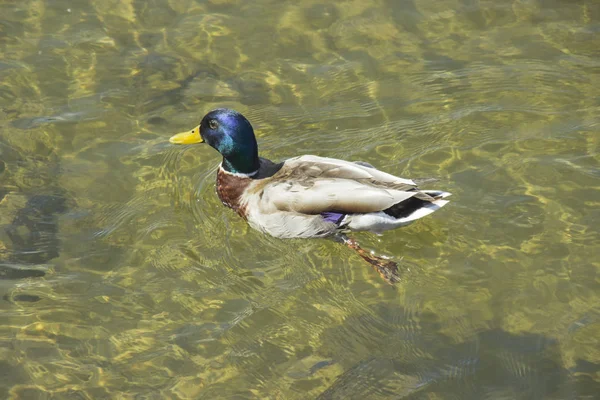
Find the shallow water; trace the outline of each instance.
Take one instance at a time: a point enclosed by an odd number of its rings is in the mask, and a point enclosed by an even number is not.
[[[0,398],[21,399],[402,399],[593,399],[600,391],[600,166],[600,8],[596,0],[461,0],[363,1],[121,0],[28,0],[0,2],[0,298]],[[220,203],[213,190],[218,154],[206,146],[174,147],[166,141],[171,134],[194,126],[208,109],[224,106],[238,109],[254,123],[263,156],[277,160],[303,153],[365,161],[400,176],[439,178],[432,187],[453,192],[452,203],[432,216],[384,236],[356,235],[361,244],[401,263],[402,283],[390,287],[352,251],[329,240],[275,240],[254,231]]]

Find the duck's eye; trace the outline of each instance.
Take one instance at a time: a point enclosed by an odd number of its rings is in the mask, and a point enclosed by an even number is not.
[[[212,119],[208,122],[210,129],[214,130],[218,128],[219,125],[217,121],[213,119]]]

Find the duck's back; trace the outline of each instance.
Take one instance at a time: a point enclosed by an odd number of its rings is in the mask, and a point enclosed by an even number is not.
[[[317,237],[330,235],[340,230],[369,230],[380,231],[393,228],[398,219],[391,214],[385,214],[385,210],[397,210],[399,204],[410,204],[411,209],[402,213],[402,218],[410,217],[413,211],[424,206],[435,206],[436,199],[426,192],[419,191],[412,180],[400,178],[371,167],[343,160],[307,155],[286,160],[281,164],[275,164],[265,160],[261,165],[261,169],[254,179],[249,179],[241,196],[239,209],[253,227],[277,237]],[[376,223],[371,230],[372,219]]]

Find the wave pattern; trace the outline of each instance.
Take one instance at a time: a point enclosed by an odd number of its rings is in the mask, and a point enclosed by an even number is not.
[[[600,8],[592,1],[383,1],[278,1],[99,0],[55,1],[28,0],[0,3],[0,350],[0,398],[336,399],[507,398],[515,399],[594,398],[600,390],[598,258],[600,169],[598,112]],[[173,133],[194,127],[205,112],[216,107],[234,107],[253,121],[263,156],[279,159],[307,153],[368,162],[395,174],[416,178],[436,178],[455,198],[442,214],[380,237],[358,235],[361,245],[394,258],[402,268],[402,283],[390,288],[357,257],[332,241],[275,240],[254,231],[217,200],[214,187],[219,156],[207,146],[173,147],[166,140]]]

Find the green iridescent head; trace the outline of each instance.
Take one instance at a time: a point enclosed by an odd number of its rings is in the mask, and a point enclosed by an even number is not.
[[[222,167],[229,172],[245,174],[251,174],[257,171],[259,167],[258,148],[253,129],[250,123],[242,114],[230,109],[215,109],[204,116],[199,126],[190,131],[175,135],[170,139],[171,143],[181,144],[206,143],[217,150],[223,157]]]

